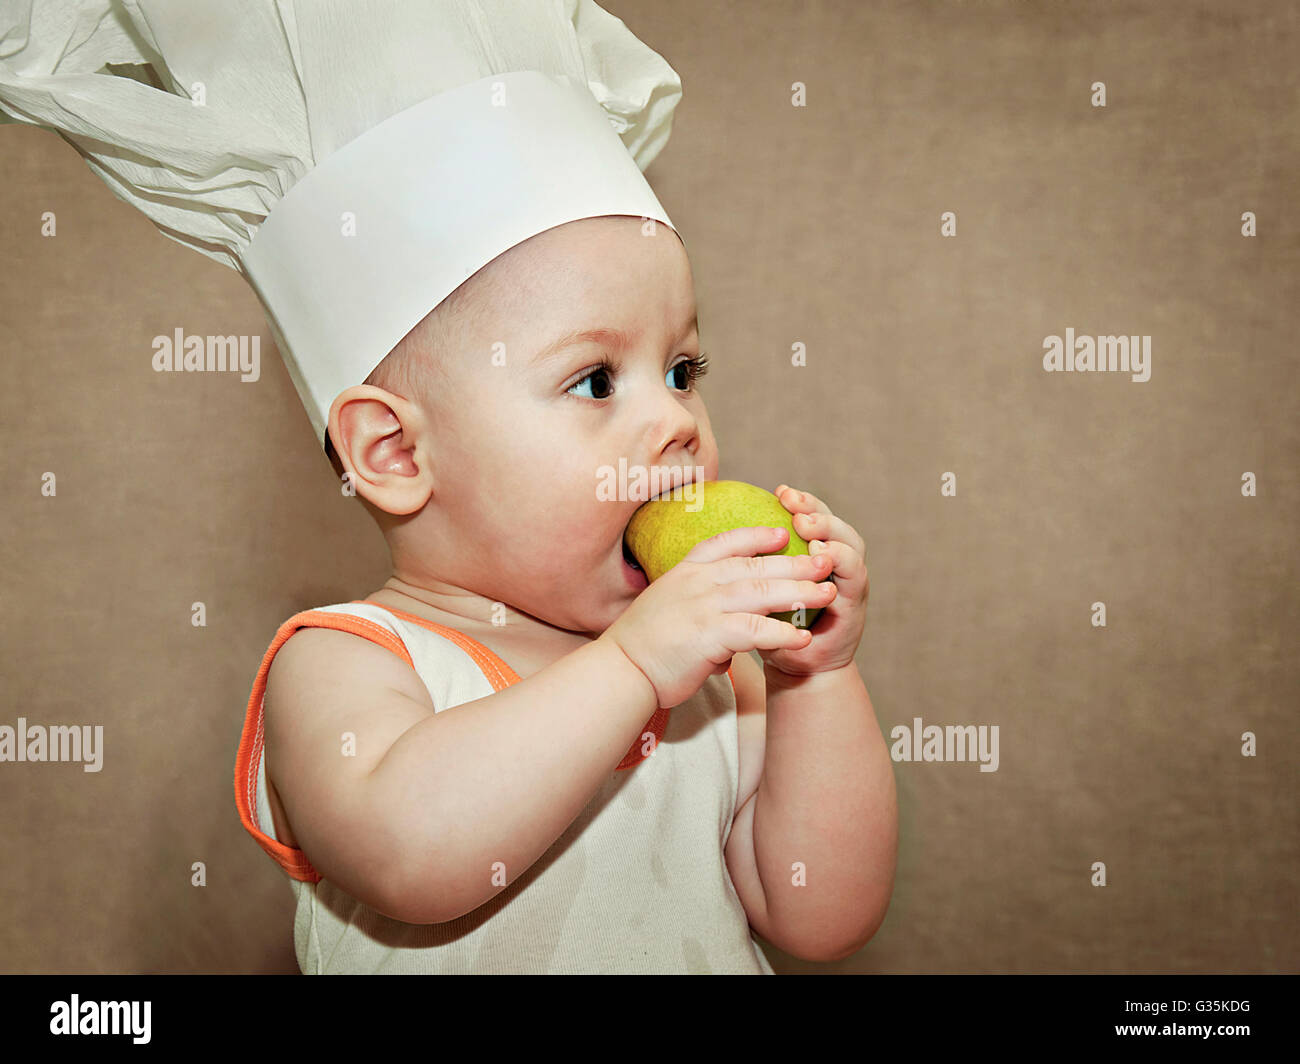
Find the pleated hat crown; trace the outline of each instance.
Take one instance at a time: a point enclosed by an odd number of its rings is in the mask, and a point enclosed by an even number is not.
[[[490,260],[532,236],[578,218],[623,214],[673,225],[642,174],[669,138],[682,83],[668,63],[592,0],[407,0],[37,0],[0,9],[0,119],[49,127],[70,142],[114,193],[143,212],[165,235],[240,272],[254,289],[321,444],[334,397],[366,377],[423,317]]]

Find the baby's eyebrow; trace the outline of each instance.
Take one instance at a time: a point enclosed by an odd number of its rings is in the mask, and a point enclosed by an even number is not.
[[[609,328],[597,328],[572,332],[553,341],[539,350],[532,360],[532,365],[540,366],[562,354],[566,348],[584,343],[595,343],[611,346],[620,351],[626,350],[634,344],[635,338],[623,331]]]
[[[595,343],[611,347],[620,352],[628,349],[636,343],[636,336],[615,328],[597,328],[576,331],[565,335],[547,344],[536,353],[531,361],[531,365],[538,366],[543,365],[559,356],[569,347],[584,343]],[[684,332],[684,336],[698,330],[698,311]]]

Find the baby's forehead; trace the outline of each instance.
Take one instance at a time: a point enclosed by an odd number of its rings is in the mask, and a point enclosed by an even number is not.
[[[507,250],[470,276],[439,308],[447,330],[457,332],[461,341],[480,345],[499,341],[537,353],[559,338],[586,330],[610,329],[635,332],[663,321],[669,329],[676,329],[695,316],[694,288],[686,255],[676,234],[662,226],[658,244],[647,245],[635,218],[586,219],[557,227]],[[611,228],[581,229],[584,222],[621,223]],[[665,234],[671,234],[672,245],[665,243]]]

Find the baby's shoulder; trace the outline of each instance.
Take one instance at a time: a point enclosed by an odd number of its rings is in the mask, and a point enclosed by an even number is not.
[[[333,714],[378,707],[392,694],[401,695],[403,702],[413,702],[433,713],[434,707],[427,688],[410,666],[409,655],[396,655],[391,647],[354,631],[323,627],[302,627],[282,644],[271,662],[266,679],[263,707],[267,736],[287,740],[328,727]]]
[[[375,642],[344,630],[310,627],[297,630],[283,643],[271,661],[262,702],[266,790],[278,841],[300,849],[301,821],[307,808],[322,809],[329,780],[340,790],[370,774],[405,730],[435,711],[427,688],[408,664]],[[345,755],[340,771],[340,751]]]

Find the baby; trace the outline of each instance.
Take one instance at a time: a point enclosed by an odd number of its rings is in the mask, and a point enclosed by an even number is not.
[[[424,319],[362,384],[339,394],[328,415],[333,462],[381,527],[391,552],[393,577],[363,600],[300,614],[280,630],[257,677],[241,756],[246,826],[292,876],[299,900],[294,942],[304,972],[773,972],[750,932],[800,959],[832,962],[856,952],[882,924],[892,889],[898,836],[895,789],[887,748],[853,658],[864,628],[868,583],[862,537],[814,497],[782,485],[777,493],[814,555],[757,557],[784,546],[786,531],[744,527],[707,540],[651,586],[623,552],[623,532],[642,498],[611,501],[597,494],[598,470],[619,464],[674,471],[678,481],[717,480],[719,452],[697,382],[705,371],[688,255],[671,228],[620,215],[569,222],[530,238],[486,265]],[[796,605],[824,608],[811,633],[766,615]]]

